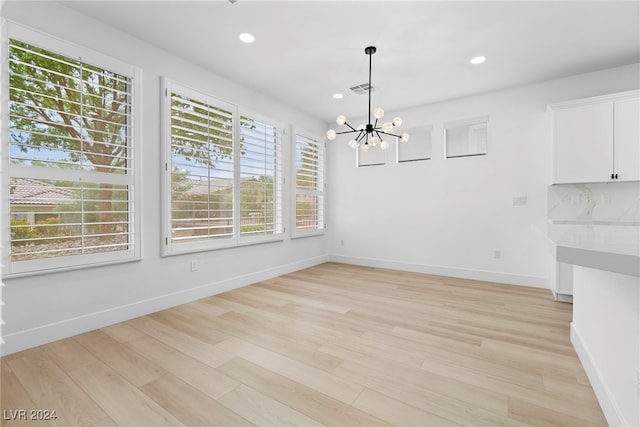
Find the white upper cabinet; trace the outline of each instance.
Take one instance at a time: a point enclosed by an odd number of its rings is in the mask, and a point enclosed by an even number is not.
[[[580,183],[640,180],[640,90],[621,93],[549,105],[549,109],[554,112],[554,183]]]
[[[629,181],[640,180],[640,100],[637,96],[636,98],[621,100],[615,102],[614,109],[615,118],[614,125],[614,136],[615,140],[614,153],[614,170],[618,180]]]
[[[607,102],[557,110],[555,117],[555,183],[595,182],[603,181],[612,174],[613,160],[613,147],[614,125],[613,102]]]

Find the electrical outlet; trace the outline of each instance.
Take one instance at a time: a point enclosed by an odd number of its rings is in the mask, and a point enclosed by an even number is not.
[[[499,250],[494,250],[494,256],[493,254],[494,259],[500,259],[501,257],[501,251]]]
[[[345,244],[344,240],[341,240],[340,242],[340,246],[343,246],[343,248]]]
[[[192,260],[190,263],[190,271],[193,272],[197,271],[198,269],[198,262],[196,260]]]
[[[522,196],[520,197],[513,197],[512,201],[512,205],[515,206],[524,206],[528,204],[528,199],[526,196]]]

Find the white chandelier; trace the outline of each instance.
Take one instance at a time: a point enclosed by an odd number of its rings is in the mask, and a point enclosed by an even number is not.
[[[372,124],[371,116],[372,114],[371,105],[371,82],[372,56],[376,51],[376,47],[370,46],[365,48],[365,52],[369,57],[369,73],[368,96],[369,100],[368,109],[368,121],[367,125],[360,125],[357,129],[350,125],[344,115],[339,115],[336,120],[337,125],[344,125],[349,126],[350,130],[338,132],[332,129],[328,130],[326,135],[329,140],[334,140],[338,134],[342,134],[357,133],[354,138],[349,141],[349,146],[354,149],[360,148],[363,151],[368,151],[373,147],[377,146],[384,151],[389,148],[389,142],[383,139],[383,135],[395,137],[400,139],[400,141],[405,142],[409,140],[409,133],[403,133],[399,135],[392,132],[395,127],[399,127],[402,123],[402,119],[396,116],[392,121],[384,122],[380,127],[377,122],[384,117],[384,110],[378,107],[373,110],[373,115],[376,121]]]

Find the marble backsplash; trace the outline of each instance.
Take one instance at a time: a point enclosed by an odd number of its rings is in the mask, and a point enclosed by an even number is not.
[[[625,225],[640,226],[640,182],[612,182],[610,183],[573,184],[562,184],[549,186],[547,194],[548,220],[553,223],[607,225]]]

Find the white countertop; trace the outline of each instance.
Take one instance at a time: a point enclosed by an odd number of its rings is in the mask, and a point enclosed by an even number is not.
[[[553,222],[548,224],[547,235],[556,247],[556,257],[557,261],[640,277],[640,225],[635,224],[597,223],[567,222]]]

